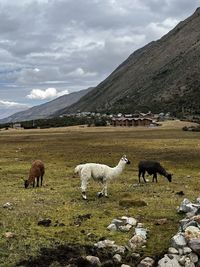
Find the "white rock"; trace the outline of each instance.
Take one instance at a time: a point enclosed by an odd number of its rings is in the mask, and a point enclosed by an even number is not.
[[[138,267],[150,267],[154,266],[154,261],[155,263],[154,259],[150,258],[151,257],[147,257],[145,258],[139,263]]]
[[[198,255],[192,252],[192,253],[189,254],[189,256],[190,260],[194,263],[197,263],[198,261]]]
[[[117,227],[116,224],[112,223],[107,227],[108,230],[113,231],[117,231]]]
[[[184,237],[181,233],[180,233],[176,234],[176,235],[172,237],[172,246],[176,248],[178,248],[185,247],[186,245],[186,241]]]
[[[135,229],[135,233],[136,235],[140,235],[141,236],[145,239],[147,238],[147,229],[143,228],[140,228],[136,227]]]
[[[192,252],[191,248],[188,247],[184,247],[183,250],[183,254],[188,254]]]
[[[171,254],[179,254],[178,250],[173,247],[171,247],[168,249],[168,253]]]
[[[185,262],[185,267],[195,267],[194,263],[189,259],[191,258],[186,257]]]
[[[86,256],[87,261],[91,263],[92,265],[99,266],[100,267],[101,265],[101,263],[98,257],[92,256],[88,255],[90,256]]]
[[[137,224],[137,220],[135,218],[129,217],[126,222],[128,224],[133,225],[131,226],[136,226]]]
[[[121,267],[132,267],[130,265],[122,264]]]
[[[122,259],[121,255],[119,254],[115,254],[113,257],[114,261],[118,263],[120,263]]]
[[[170,259],[168,255],[165,255],[160,261],[159,259],[158,266],[159,267],[181,267],[181,266],[176,258],[174,258]]]
[[[132,227],[132,225],[128,224],[127,225],[121,226],[119,226],[119,230],[123,232],[129,232]]]

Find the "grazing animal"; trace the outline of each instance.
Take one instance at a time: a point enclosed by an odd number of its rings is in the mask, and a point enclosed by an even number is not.
[[[35,187],[35,179],[37,179],[37,184],[36,186],[39,187],[39,177],[41,180],[41,185],[42,187],[43,178],[45,171],[44,163],[40,160],[35,160],[32,164],[32,165],[29,172],[29,176],[27,180],[24,180],[24,184],[25,188],[29,188],[28,187],[32,182],[33,186],[34,187]]]
[[[153,161],[143,160],[145,161],[140,161],[138,165],[139,171],[138,175],[139,179],[139,183],[140,183],[140,179],[141,173],[143,178],[143,179],[146,184],[145,175],[146,170],[148,174],[153,176],[152,182],[154,182],[154,178],[157,183],[157,173],[167,178],[170,183],[172,180],[172,174],[168,173],[160,164],[159,162]]]
[[[130,162],[125,155],[120,159],[120,160],[117,166],[115,167],[110,167],[104,164],[92,163],[81,164],[77,166],[76,167],[74,172],[79,174],[81,181],[81,187],[82,195],[83,199],[87,199],[86,192],[87,186],[90,179],[92,178],[102,184],[102,191],[97,193],[99,197],[106,196],[107,198],[107,182],[115,177],[119,176],[122,172],[124,169],[126,164],[130,164]]]

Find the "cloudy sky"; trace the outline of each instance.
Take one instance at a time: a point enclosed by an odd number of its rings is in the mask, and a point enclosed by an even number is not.
[[[64,94],[93,86],[95,86],[105,78],[134,51],[153,40],[157,40],[171,29],[180,21],[191,15],[200,4],[200,0],[75,0],[0,0],[0,119],[20,110],[46,102]]]

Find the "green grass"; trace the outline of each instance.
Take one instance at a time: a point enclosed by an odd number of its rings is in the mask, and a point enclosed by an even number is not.
[[[169,247],[170,239],[177,231],[181,215],[177,214],[176,210],[183,198],[176,195],[175,193],[182,190],[189,199],[194,200],[199,196],[200,176],[199,164],[200,150],[200,133],[182,131],[178,129],[132,129],[82,128],[65,128],[61,129],[41,130],[0,131],[0,180],[1,184],[0,205],[0,266],[16,266],[17,262],[39,254],[42,247],[55,247],[60,244],[92,244],[102,237],[114,240],[120,245],[125,245],[132,236],[133,232],[126,233],[114,232],[109,232],[106,228],[113,218],[119,217],[124,215],[138,218],[149,229],[147,247],[140,252],[145,255],[154,256],[159,255]],[[99,189],[99,185],[91,181],[88,190],[88,201],[84,202],[80,195],[80,183],[79,178],[73,178],[73,169],[77,164],[87,162],[95,162],[104,163],[111,166],[115,166],[123,154],[127,155],[131,162],[120,177],[111,183],[108,189],[109,199],[97,199],[96,194]],[[137,175],[137,164],[140,159],[152,159],[160,161],[165,168],[174,174],[172,184],[163,177],[158,176],[158,184],[149,183],[141,186],[132,186],[138,182]],[[26,177],[30,168],[32,161],[37,158],[45,161],[46,171],[44,179],[44,186],[41,188],[24,190],[21,177]],[[119,200],[124,198],[134,200],[144,200],[149,205],[142,207],[124,207],[119,205]],[[36,224],[40,218],[51,218],[52,226],[45,228]],[[91,213],[91,218],[82,222],[80,226],[75,225],[76,216]],[[159,226],[155,225],[155,221],[161,218],[168,218],[167,224]],[[6,202],[14,203],[14,210],[9,210],[1,207]],[[15,232],[16,236],[10,240],[3,236],[7,231]],[[87,237],[88,232],[94,234],[97,238],[91,239]],[[66,225],[61,227],[55,226],[56,220]]]

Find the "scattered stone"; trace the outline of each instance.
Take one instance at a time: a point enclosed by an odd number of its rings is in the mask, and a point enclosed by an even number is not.
[[[4,206],[1,207],[11,210],[13,209],[13,204],[9,202],[8,202],[2,205]]]
[[[111,223],[107,228],[108,230],[113,231],[117,231],[117,226],[113,223]]]
[[[122,264],[121,267],[132,267],[130,265]]]
[[[154,261],[155,263],[154,259],[150,258],[151,257],[147,257],[145,258],[139,263],[138,267],[153,267],[154,265]]]
[[[123,216],[122,219],[126,220],[126,224],[131,224],[129,225],[136,226],[137,224],[137,220],[135,218],[131,217],[127,217]]]
[[[86,259],[88,262],[96,267],[100,267],[101,265],[101,263],[98,257],[92,256],[86,256]]]
[[[192,239],[200,238],[200,229],[197,227],[193,226],[189,226],[185,229],[185,233],[184,235],[187,241],[188,239],[188,241]]]
[[[179,254],[178,250],[173,247],[171,247],[168,249],[168,253],[171,254]]]
[[[11,232],[6,232],[4,235],[5,237],[11,239],[9,238],[14,238],[16,236],[15,233]]]
[[[138,227],[136,227],[135,230],[135,234],[141,236],[145,239],[147,238],[147,229]]]
[[[121,263],[122,259],[122,258],[120,254],[116,254],[113,256],[113,260],[117,263]]]
[[[174,258],[170,259],[168,255],[165,255],[160,261],[159,259],[158,266],[159,267],[181,267],[181,266],[176,258]]]
[[[134,235],[129,241],[129,245],[132,250],[133,251],[134,251],[138,248],[144,246],[142,245],[146,244],[146,241],[144,237],[140,235]]]
[[[121,226],[119,226],[119,230],[122,232],[129,232],[132,227],[132,225],[128,224],[127,225]]]
[[[189,256],[190,260],[194,263],[197,263],[198,261],[198,256],[194,253],[193,252],[189,254]]]
[[[193,251],[194,252],[198,254],[200,257],[200,238],[196,238],[198,239],[191,239],[188,244],[188,245]]]
[[[125,248],[124,246],[120,246],[115,244],[115,241],[107,240],[102,240],[104,241],[100,241],[94,244],[94,246],[100,249],[103,248],[109,248],[111,249],[113,253],[124,254],[125,252]]]
[[[191,248],[187,247],[185,247],[184,246],[183,251],[184,256],[186,254],[190,254],[192,252]]]
[[[38,221],[38,225],[43,225],[41,226],[49,227],[50,226],[52,221],[50,221],[52,220],[48,218],[46,219],[40,219],[42,220]]]
[[[172,246],[176,248],[180,248],[186,246],[186,241],[184,237],[181,233],[180,233],[176,234],[176,235],[172,237]]]
[[[186,257],[185,262],[185,267],[195,267],[194,263],[191,261],[189,257]]]
[[[178,212],[188,213],[189,212],[196,212],[197,209],[186,197],[182,202],[179,208]]]

